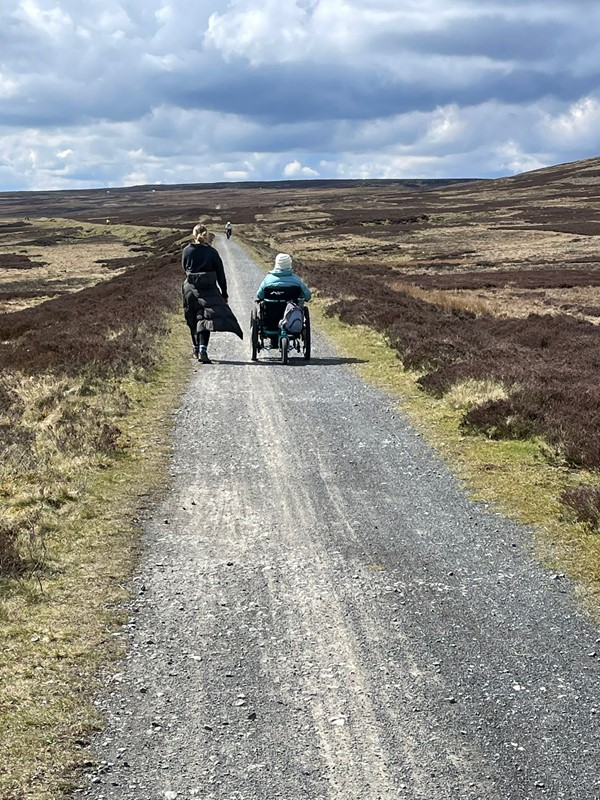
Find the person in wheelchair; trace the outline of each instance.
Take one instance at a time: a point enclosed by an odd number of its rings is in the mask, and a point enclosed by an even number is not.
[[[287,253],[279,253],[275,259],[274,267],[265,277],[258,288],[256,295],[256,301],[261,302],[267,297],[272,298],[279,295],[281,299],[297,301],[301,306],[305,301],[309,301],[312,295],[310,290],[298,275],[293,272],[292,265],[292,258]],[[271,347],[277,347],[277,336],[270,336]]]

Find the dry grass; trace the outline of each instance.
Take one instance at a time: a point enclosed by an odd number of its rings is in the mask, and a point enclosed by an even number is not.
[[[118,388],[110,383],[93,387],[76,382],[66,389],[64,381],[24,379],[17,388],[24,406],[23,425],[35,433],[35,457],[26,472],[21,464],[3,465],[1,490],[8,519],[19,532],[17,569],[0,580],[0,796],[5,800],[42,800],[62,796],[77,771],[88,761],[88,737],[101,723],[91,703],[99,667],[121,654],[122,638],[117,629],[122,620],[120,608],[127,596],[126,583],[136,551],[139,498],[161,489],[168,450],[166,444],[171,410],[187,372],[180,367],[188,348],[182,325],[164,345],[164,363],[145,383],[126,379]],[[121,429],[119,449],[113,455],[97,447],[93,417],[101,410],[105,423]],[[61,422],[67,417],[73,446],[66,454],[57,446]],[[28,518],[31,542],[24,541]]]
[[[0,632],[0,796],[4,800],[45,800],[62,797],[77,770],[88,760],[87,747],[90,732],[100,724],[92,703],[98,669],[120,653],[120,607],[127,595],[126,584],[136,551],[140,497],[162,489],[171,409],[186,378],[187,332],[178,312],[173,318],[171,309],[179,306],[178,248],[171,230],[112,227],[111,237],[146,238],[148,254],[143,262],[129,260],[105,280],[101,267],[81,263],[82,247],[96,251],[98,226],[49,219],[47,226],[34,223],[35,235],[48,237],[40,251],[47,262],[59,247],[73,279],[65,293],[43,306],[43,313],[30,309],[29,297],[23,298],[26,309],[2,316],[0,402]],[[41,272],[36,280],[42,294],[52,293],[52,275]],[[148,306],[141,305],[134,289],[145,280],[150,282],[144,293]],[[99,247],[103,259],[116,253],[110,241]],[[7,229],[0,226],[0,239],[7,248]],[[152,253],[152,241],[160,254]]]
[[[508,393],[505,387],[500,383],[491,379],[467,379],[454,384],[445,395],[445,401],[453,408],[457,410],[468,410],[484,403],[490,400],[504,399],[508,397]]]
[[[474,292],[462,290],[454,291],[448,290],[423,289],[418,286],[406,282],[398,281],[390,285],[396,291],[403,292],[409,295],[447,310],[454,309],[471,313],[477,316],[497,314],[497,309],[492,303],[485,300]]]

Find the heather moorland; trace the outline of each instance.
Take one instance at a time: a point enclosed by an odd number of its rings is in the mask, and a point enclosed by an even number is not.
[[[92,632],[81,627],[81,612],[117,600],[132,554],[121,554],[121,567],[106,564],[94,574],[95,595],[86,596],[82,587],[91,585],[89,563],[78,563],[74,554],[83,544],[91,520],[109,513],[88,503],[89,482],[124,463],[135,437],[127,423],[138,404],[140,388],[151,383],[164,358],[164,342],[172,336],[174,314],[179,314],[180,249],[198,219],[220,231],[227,218],[233,222],[235,235],[267,266],[277,251],[291,252],[297,269],[313,288],[324,313],[356,329],[374,329],[397,355],[398,369],[409,371],[427,400],[443,400],[463,392],[459,423],[462,436],[480,440],[536,442],[541,457],[561,474],[560,515],[565,525],[581,525],[598,557],[586,572],[598,581],[600,509],[600,158],[495,181],[306,181],[259,185],[247,184],[167,186],[69,192],[0,194],[0,424],[2,515],[0,519],[0,589],[6,638],[0,677],[6,678],[0,700],[13,770],[0,758],[0,787],[5,797],[36,797],[36,782],[60,787],[64,775],[85,760],[85,740],[95,721],[80,711],[96,664],[91,655],[112,624],[103,615]],[[28,795],[17,794],[15,768],[31,789]],[[108,538],[104,549],[114,557],[116,543]],[[79,605],[64,600],[78,596]]]

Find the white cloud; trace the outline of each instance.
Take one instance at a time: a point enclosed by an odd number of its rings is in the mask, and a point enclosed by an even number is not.
[[[315,170],[309,167],[302,165],[297,159],[286,164],[283,169],[283,175],[286,177],[302,177],[307,178],[318,177],[319,173]]]
[[[432,116],[426,135],[430,141],[440,143],[444,142],[448,143],[457,141],[464,133],[466,125],[464,120],[461,117],[460,109],[454,104],[448,107],[436,109]]]
[[[174,18],[174,11],[170,5],[165,5],[157,9],[155,13],[155,17],[159,23],[164,25]]]
[[[556,144],[578,145],[584,147],[597,144],[600,130],[600,101],[592,96],[587,96],[574,103],[564,112],[553,117],[549,116],[545,119],[542,126],[546,129],[548,138]]]
[[[27,23],[44,34],[49,37],[58,37],[62,33],[64,29],[72,25],[72,20],[69,14],[64,12],[61,8],[53,8],[45,10],[33,0],[20,0],[18,9],[15,14]]]
[[[0,98],[9,98],[17,95],[19,88],[19,80],[14,76],[10,76],[4,73],[0,72]]]
[[[239,170],[226,170],[223,175],[226,180],[231,181],[246,181],[250,179],[250,175],[247,171]]]
[[[219,50],[225,59],[246,58],[253,64],[270,63],[279,63],[293,61],[306,54],[309,32],[307,25],[308,16],[306,11],[293,0],[264,0],[260,5],[250,2],[233,4],[235,9],[222,14],[216,12],[211,15],[205,37],[205,41]]]
[[[513,140],[509,140],[499,147],[497,153],[498,166],[503,173],[514,174],[537,169],[547,166],[548,162],[535,154],[523,152],[519,144]]]
[[[105,32],[111,35],[125,36],[125,31],[132,30],[133,26],[132,22],[129,16],[122,6],[118,5],[112,8],[108,7],[103,7],[97,19],[97,28],[101,31]]]
[[[123,186],[145,185],[151,182],[147,178],[145,171],[133,171],[124,176],[123,181]]]
[[[174,182],[326,177],[444,177],[492,176],[596,154],[600,124],[600,96],[597,86],[598,45],[595,32],[600,21],[600,7],[585,0],[454,0],[196,0],[191,12],[188,0],[84,0],[5,0],[0,7],[0,153],[0,189],[118,185],[128,182]]]

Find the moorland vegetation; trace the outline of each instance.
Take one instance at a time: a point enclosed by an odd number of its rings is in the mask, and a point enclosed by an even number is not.
[[[142,458],[127,458],[131,450],[147,444],[150,433],[135,428],[161,425],[143,405],[162,402],[156,388],[178,298],[180,275],[178,232],[173,229],[117,227],[107,232],[104,226],[47,219],[33,221],[0,223],[0,392],[0,729],[0,796],[4,799],[59,796],[76,770],[88,761],[86,739],[98,722],[90,701],[94,676],[107,658],[117,652],[118,639],[112,639],[135,547],[133,521],[143,500],[136,495],[155,487],[150,464],[140,478]],[[149,445],[152,458],[160,454]]]
[[[0,793],[5,798],[47,797],[61,790],[63,777],[84,761],[86,733],[95,721],[86,709],[90,676],[99,663],[88,656],[101,642],[106,650],[116,617],[108,611],[128,570],[128,549],[119,550],[107,530],[122,525],[123,511],[88,501],[91,483],[111,474],[127,481],[126,457],[136,439],[130,424],[142,392],[164,364],[164,342],[169,339],[174,313],[179,313],[180,247],[199,218],[219,229],[227,218],[233,220],[236,236],[267,266],[279,250],[290,252],[301,275],[316,290],[317,302],[327,315],[358,331],[374,329],[397,355],[393,368],[409,376],[427,402],[454,403],[457,429],[468,440],[532,442],[538,457],[555,471],[560,524],[585,530],[587,577],[600,584],[600,158],[495,181],[465,182],[420,181],[292,182],[262,185],[202,185],[0,195],[0,493],[0,618],[3,623],[0,712],[10,758],[0,758]],[[113,557],[98,566],[96,550],[104,548]],[[95,627],[81,632],[81,618],[95,620]],[[89,598],[81,586],[98,584]]]

